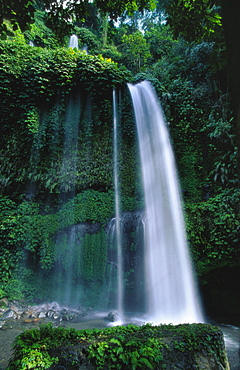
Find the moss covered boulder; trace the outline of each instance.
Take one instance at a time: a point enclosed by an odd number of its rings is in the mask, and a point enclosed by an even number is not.
[[[26,331],[17,337],[14,344],[14,355],[10,361],[8,369],[28,369],[32,368],[39,369],[164,369],[168,370],[173,369],[211,369],[218,370],[229,369],[222,332],[219,328],[206,324],[161,325],[157,326],[147,324],[140,327],[131,325],[114,327],[101,330],[97,329],[89,330],[78,330],[61,328],[53,328],[50,324],[39,328]]]

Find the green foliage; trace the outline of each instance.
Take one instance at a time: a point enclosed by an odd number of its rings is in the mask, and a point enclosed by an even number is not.
[[[45,0],[40,2],[41,7],[48,10],[48,22],[60,39],[63,33],[69,31],[72,27],[71,23],[69,23],[69,19],[73,19],[76,21],[83,21],[85,16],[86,18],[92,9],[92,1],[81,1],[76,3],[69,2],[68,4],[64,4],[55,0]],[[14,0],[10,2],[6,0],[3,0],[0,10],[0,34],[4,37],[8,36],[8,31],[3,22],[4,19],[9,19],[12,23],[15,30],[19,25],[22,30],[26,30],[33,21],[36,4],[36,2],[27,0]],[[109,14],[112,18],[116,18],[122,14],[126,10],[131,14],[136,10],[153,9],[155,6],[155,0],[143,0],[131,1],[121,0],[116,3],[115,1],[109,1],[97,0],[93,2],[101,12]]]
[[[32,329],[24,332],[17,337],[14,343],[14,354],[9,364],[8,369],[28,369],[38,357],[40,361],[39,366],[42,366],[44,360],[46,370],[54,363],[61,365],[61,353],[57,349],[71,349],[72,354],[76,349],[76,345],[81,354],[82,347],[84,350],[84,355],[79,359],[75,358],[75,366],[81,361],[86,361],[91,363],[98,369],[102,369],[106,367],[109,369],[124,369],[128,368],[135,369],[164,369],[169,362],[169,357],[173,349],[175,357],[180,355],[181,360],[186,368],[195,368],[196,364],[194,362],[196,353],[215,354],[220,363],[224,363],[223,341],[222,334],[218,328],[204,324],[180,325],[176,326],[168,325],[153,326],[149,324],[144,325],[141,327],[130,325],[123,327],[119,326],[100,330],[95,329],[77,331],[73,329],[54,328],[49,324],[38,329]],[[66,350],[62,355],[66,364]],[[54,354],[59,354],[56,359]]]
[[[40,330],[36,329],[24,334],[21,336],[16,338],[14,346],[14,358],[9,364],[8,369],[20,369],[24,370],[33,368],[40,369],[48,369],[53,364],[58,362],[58,358],[53,358],[48,354],[47,350],[57,345],[66,344],[70,339],[76,342],[77,337],[77,333],[72,329],[68,330],[62,329],[54,330],[50,324],[40,328]]]
[[[47,354],[34,349],[31,349],[33,350],[27,352],[26,357],[23,357],[21,363],[20,367],[17,368],[24,370],[31,369],[47,369],[53,364],[57,362],[57,359],[53,359]],[[19,362],[16,362],[16,366],[19,366]]]
[[[107,249],[106,235],[104,231],[101,231],[100,234],[85,234],[83,241],[83,259],[82,263],[83,263],[82,269],[83,273],[83,277],[85,281],[103,281],[105,276],[106,263]],[[96,265],[96,260],[98,262]]]
[[[233,143],[235,139],[232,133],[232,115],[229,105],[229,100],[224,82],[226,64],[216,42],[187,43],[183,40],[173,40],[171,32],[168,27],[161,27],[153,26],[146,34],[151,46],[151,50],[157,50],[156,44],[160,46],[159,55],[156,55],[157,61],[146,70],[145,75],[139,74],[138,79],[148,78],[154,85],[162,103],[170,131],[182,188],[186,196],[194,201],[200,201],[205,192],[204,188],[213,182],[214,177],[218,181],[224,171],[224,186],[230,186],[236,179],[236,151]],[[216,137],[216,126],[220,137]]]
[[[39,47],[55,48],[61,45],[58,44],[58,43],[53,31],[46,26],[46,20],[47,14],[43,11],[37,10],[34,15],[34,22],[29,28],[29,29],[24,32],[24,35],[27,42],[33,42],[33,45]]]
[[[111,101],[112,97],[112,88],[122,84],[130,73],[119,67],[109,59],[99,56],[86,55],[84,52],[61,48],[50,50],[7,41],[1,43],[0,72],[2,84],[0,88],[2,128],[1,145],[1,189],[10,191],[11,187],[19,191],[31,181],[41,190],[47,190],[53,193],[73,191],[76,183],[79,192],[89,187],[107,190],[112,187],[112,182],[110,166],[112,161],[111,150],[111,130],[108,126],[112,123]],[[75,131],[71,134],[75,142],[73,146],[69,144],[65,151],[63,160],[61,148],[64,144],[65,132],[67,125],[71,128],[71,120],[75,122]],[[82,91],[84,97],[80,102],[76,97]],[[69,92],[76,84],[75,97]],[[81,133],[77,131],[80,124],[84,128]],[[99,134],[93,140],[93,135]],[[101,141],[97,140],[101,134]]]
[[[0,196],[0,241],[1,245],[0,252],[0,260],[1,264],[0,277],[2,284],[6,284],[9,280],[14,269],[19,260],[21,259],[22,255],[20,248],[20,243],[16,249],[16,240],[20,237],[21,233],[17,228],[17,221],[16,204],[12,201],[6,197]]]
[[[179,43],[177,42],[179,41],[173,40],[172,34],[169,28],[169,27],[156,24],[147,29],[145,36],[148,44],[150,45],[151,60],[151,64],[158,61],[159,60],[164,57],[172,55],[174,44],[175,44]]]
[[[74,271],[75,279],[80,275],[83,280],[88,281],[102,281],[104,276],[105,268],[106,244],[104,231],[96,235],[86,236],[86,240],[83,240],[84,260],[77,259],[71,267],[68,264],[68,260],[65,253],[60,244],[57,254],[55,254],[55,236],[58,231],[62,229],[81,222],[104,222],[112,216],[113,212],[113,193],[100,193],[92,190],[88,190],[62,206],[58,212],[46,214],[42,213],[37,203],[25,201],[18,206],[11,201],[6,197],[1,197],[0,228],[0,254],[1,266],[0,277],[3,289],[9,297],[16,299],[22,298],[24,296],[31,300],[40,294],[36,289],[38,277],[33,275],[33,271],[41,269],[43,271],[51,270],[56,261],[64,262],[66,270],[70,268]],[[99,265],[94,263],[94,256],[99,256]],[[92,267],[94,271],[90,277]],[[89,263],[83,265],[84,261]],[[25,265],[24,269],[21,264]]]
[[[226,120],[225,113],[222,118],[216,112],[212,111],[210,117],[210,121],[208,125],[206,125],[205,131],[208,132],[209,137],[211,140],[211,148],[214,155],[214,162],[212,171],[210,172],[210,176],[217,185],[222,188],[226,188],[234,186],[238,183],[237,172],[238,163],[237,158],[237,149],[235,146],[235,137],[233,134],[232,120]],[[224,103],[223,99],[222,106]]]
[[[166,8],[168,16],[168,23],[174,31],[175,35],[181,34],[186,39],[191,41],[194,40],[198,40],[204,38],[209,38],[212,33],[217,32],[222,25],[222,18],[220,14],[220,6],[219,1],[211,2],[207,0],[174,0],[169,2]]]
[[[92,190],[88,190],[80,194],[79,194],[74,198],[64,205],[58,213],[58,218],[61,224],[61,227],[66,227],[72,224],[88,221],[100,222],[104,222],[112,216],[113,212],[113,192],[103,193]],[[70,219],[69,217],[74,217]]]
[[[156,2],[155,0],[139,0],[131,1],[121,0],[116,3],[115,1],[107,0],[108,1],[100,0],[96,0],[95,2],[98,8],[105,13],[108,13],[111,18],[115,19],[119,16],[124,13],[125,9],[129,14],[133,14],[136,10],[142,11],[145,9],[149,9],[153,10],[155,8]]]
[[[85,82],[88,89],[96,87],[96,79],[102,90],[101,80],[107,83],[104,90],[123,82],[127,76],[127,72],[122,69],[118,68],[116,64],[110,60],[104,59],[101,55],[97,56],[89,55],[83,52],[71,49],[59,48],[51,50],[39,48],[34,48],[27,45],[20,45],[9,41],[5,41],[0,44],[1,52],[0,64],[1,68],[1,77],[7,79],[14,80],[17,93],[24,88],[24,94],[29,95],[29,99],[33,99],[36,95],[40,96],[46,93],[46,98],[54,95],[59,87],[68,89],[74,85],[77,79]],[[31,92],[26,89],[31,86]]]
[[[99,54],[99,51],[100,41],[97,35],[91,30],[87,28],[81,27],[76,27],[75,25],[74,31],[78,38],[79,47],[87,46],[89,54]]]
[[[229,189],[204,202],[193,204],[188,204],[187,209],[187,229],[192,252],[199,275],[203,275],[210,270],[216,268],[217,266],[234,265],[239,263],[239,256],[240,244],[239,233],[240,229],[239,208],[239,200],[240,194],[238,190]]]
[[[56,242],[57,247],[54,256],[56,262],[63,267],[63,271],[67,271],[71,270],[73,281],[77,282],[82,281],[86,286],[93,282],[94,284],[103,283],[105,277],[106,261],[107,247],[106,234],[104,230],[100,228],[100,231],[92,234],[87,233],[82,236],[75,239],[72,236],[72,234],[68,235],[64,233],[58,235]]]
[[[1,38],[5,39],[8,35],[12,35],[12,31],[11,33],[4,22],[4,19],[7,19],[11,21],[14,32],[19,26],[23,30],[27,28],[28,24],[32,22],[34,13],[35,10],[33,6],[33,2],[29,1],[30,0],[12,1],[10,2],[6,0],[1,1],[0,14],[0,34]]]
[[[144,340],[140,340],[136,337],[134,338],[134,333],[123,333],[123,335],[117,335],[112,339],[91,345],[89,349],[89,358],[93,359],[98,369],[104,369],[107,365],[109,369],[123,369],[127,367],[134,369],[154,369],[162,359],[161,349],[164,345],[160,338],[147,338]]]
[[[47,21],[57,30],[57,36],[47,27],[45,13],[39,12],[35,13],[35,22],[24,34],[27,41],[33,40],[38,47],[33,48],[26,44],[23,34],[17,28],[17,14],[12,14],[12,24],[5,20],[4,26],[8,36],[7,41],[0,42],[0,91],[1,109],[0,168],[0,189],[3,194],[9,195],[19,203],[15,203],[6,196],[0,199],[0,278],[3,285],[3,293],[15,298],[27,297],[31,299],[42,293],[35,289],[37,282],[36,270],[47,274],[58,261],[66,271],[71,264],[70,257],[64,259],[68,241],[61,239],[59,254],[55,253],[55,237],[67,228],[80,222],[99,222],[103,225],[114,213],[112,170],[112,87],[120,87],[132,78],[131,73],[111,60],[130,66],[133,72],[139,72],[133,81],[138,81],[146,78],[152,82],[163,104],[176,155],[181,184],[187,201],[188,233],[193,255],[200,276],[215,266],[238,261],[239,241],[238,192],[234,190],[237,186],[237,152],[235,146],[226,80],[226,62],[218,9],[207,5],[208,1],[169,1],[169,22],[175,34],[180,32],[190,40],[197,39],[198,43],[174,39],[169,28],[150,19],[139,18],[135,11],[137,4],[142,9],[148,2],[104,1],[89,4],[85,0],[76,11],[83,27],[74,26],[77,18],[63,30],[62,23],[54,24],[52,11]],[[142,193],[137,148],[134,142],[135,137],[134,120],[125,90],[122,95],[122,106],[121,125],[123,142],[119,157],[122,203],[121,210],[132,210],[142,207]],[[82,251],[86,265],[80,264],[80,253],[73,264],[73,278],[84,280],[90,290],[96,290],[103,279],[106,242],[102,232],[85,236],[81,241],[84,246]],[[122,24],[116,29],[112,23],[106,25],[108,44],[101,48],[100,30],[84,28],[87,23],[91,28],[91,17],[81,18],[85,10],[96,10],[95,4],[112,16],[128,8],[133,14],[130,25]],[[79,36],[79,46],[87,43],[92,56],[80,51],[57,47],[66,34],[74,32]],[[62,15],[63,23],[72,10],[59,7],[54,15]],[[143,21],[145,34],[135,30],[139,19]],[[102,253],[99,257],[99,270],[94,267],[93,256]],[[72,199],[56,208],[55,204],[63,197]],[[8,14],[11,5],[4,1],[2,10]],[[31,201],[21,201],[24,193]],[[47,198],[50,208],[43,206]],[[26,5],[23,0],[19,4]]]

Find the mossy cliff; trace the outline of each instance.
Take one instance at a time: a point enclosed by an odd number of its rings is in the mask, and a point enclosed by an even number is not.
[[[1,120],[0,155],[0,297],[33,301],[52,298],[49,289],[49,280],[55,288],[52,271],[62,263],[66,243],[62,239],[59,251],[55,254],[56,239],[72,227],[80,223],[100,224],[99,232],[83,239],[86,260],[90,263],[94,254],[101,256],[92,274],[91,269],[84,268],[76,275],[79,264],[75,260],[74,276],[83,278],[96,287],[104,280],[104,265],[102,256],[106,256],[106,245],[103,234],[107,224],[114,215],[113,169],[113,125],[112,92],[115,87],[121,112],[120,118],[119,162],[122,212],[139,210],[142,206],[141,185],[133,114],[129,97],[125,85],[132,77],[129,71],[101,55],[88,55],[81,51],[65,48],[50,49],[30,46],[21,41],[8,40],[0,42],[0,116]],[[172,81],[154,77],[150,74],[140,74],[135,80],[147,78],[152,81],[164,106],[175,151],[185,201],[187,233],[192,256],[206,304],[214,317],[239,325],[239,304],[238,284],[233,273],[239,269],[239,239],[240,215],[239,208],[240,194],[238,184],[235,180],[235,157],[225,153],[226,146],[218,143],[227,133],[231,140],[230,122],[221,128],[221,116],[215,123],[210,120],[218,113],[209,113],[208,105],[214,110],[219,106],[200,94],[193,84],[185,83],[185,71],[182,82],[174,76]],[[134,254],[139,244],[133,227],[126,252]],[[216,284],[212,276],[222,276],[224,284]],[[157,66],[157,74],[167,69],[165,63]],[[132,268],[125,272],[131,279],[134,272]],[[221,166],[223,158],[229,158],[229,164]],[[91,305],[98,299],[95,295],[86,305]],[[69,267],[66,259],[64,269]],[[219,316],[219,306],[223,312]],[[184,66],[187,61],[184,55]]]

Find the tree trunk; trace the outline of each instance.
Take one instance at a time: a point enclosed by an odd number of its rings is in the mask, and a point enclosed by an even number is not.
[[[102,44],[104,48],[107,44],[108,28],[108,14],[107,14],[102,17]]]

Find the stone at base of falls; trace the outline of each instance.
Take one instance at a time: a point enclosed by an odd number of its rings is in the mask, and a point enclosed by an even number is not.
[[[31,361],[35,361],[34,354],[37,349],[37,355],[45,366],[45,369],[57,370],[62,369],[85,369],[93,370],[99,368],[103,368],[115,370],[117,362],[119,369],[130,370],[134,368],[141,369],[150,368],[154,369],[177,370],[195,369],[206,370],[230,370],[225,348],[222,331],[217,327],[206,324],[161,325],[157,326],[147,324],[140,327],[132,325],[111,327],[106,329],[80,330],[57,328],[51,326],[40,327],[38,336],[36,336],[36,329],[23,332],[16,340],[14,355],[8,366],[8,370],[16,370],[16,363],[21,369],[21,361],[31,365]]]
[[[110,311],[106,319],[111,322],[116,322],[120,320],[120,314],[116,311]]]
[[[17,314],[14,310],[10,309],[8,309],[0,318],[0,320],[8,320],[17,319],[18,315]]]

